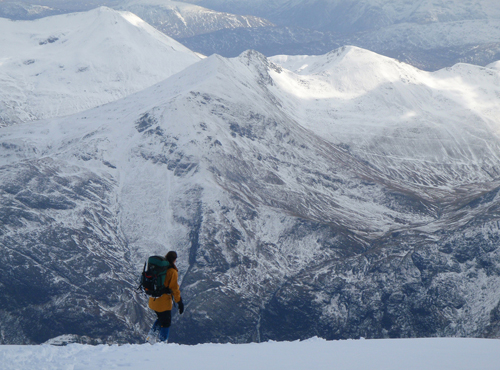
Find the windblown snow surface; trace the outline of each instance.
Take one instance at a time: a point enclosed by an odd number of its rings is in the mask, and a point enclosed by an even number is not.
[[[326,341],[317,337],[305,341],[285,342],[273,342],[245,344],[206,344],[191,346],[172,344],[110,346],[106,345],[93,346],[76,344],[60,347],[48,345],[30,346],[0,346],[0,360],[5,370],[29,369],[71,370],[86,369],[162,369],[166,368],[216,370],[252,370],[256,369],[289,370],[299,369],[374,370],[497,370],[500,362],[500,341],[488,339],[420,339]]]

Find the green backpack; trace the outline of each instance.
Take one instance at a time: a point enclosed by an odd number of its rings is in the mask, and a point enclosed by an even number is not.
[[[166,275],[168,269],[172,267],[168,261],[164,257],[158,256],[150,256],[144,266],[140,281],[139,289],[142,289],[147,295],[155,298],[160,296],[164,294],[170,294],[171,292],[169,288],[165,287],[164,283]]]

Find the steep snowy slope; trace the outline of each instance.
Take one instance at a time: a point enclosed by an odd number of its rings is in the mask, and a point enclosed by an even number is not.
[[[500,75],[489,69],[463,64],[433,73],[420,71],[415,68],[358,48],[346,47],[323,56],[311,57],[276,57],[271,59],[305,77],[299,78],[276,78],[277,85],[290,93],[285,110],[292,112],[311,130],[318,131],[331,142],[347,144],[351,152],[391,177],[412,181],[415,172],[419,173],[418,180],[426,184],[439,186],[450,183],[466,183],[477,181],[491,181],[499,176],[498,162],[500,158],[500,148],[498,144],[500,129],[499,121],[500,107],[496,93],[500,87]],[[305,97],[311,100],[307,105],[301,104]]]
[[[252,16],[237,15],[219,12],[193,5],[174,1],[150,0],[129,0],[119,5],[118,9],[129,11],[137,15],[159,30],[172,37],[179,38],[183,38],[217,31],[223,29],[247,28],[256,27],[269,27],[274,25],[271,22],[264,19]]]
[[[33,21],[12,21],[0,18],[0,126],[26,121],[70,114],[97,106],[123,97],[152,85],[198,61],[199,57],[183,46],[153,28],[131,13],[119,12],[103,7],[88,12],[56,16]]]
[[[177,249],[186,314],[174,317],[172,340],[186,343],[308,338],[313,335],[331,338],[435,336],[439,335],[498,336],[500,332],[500,231],[499,220],[500,199],[498,114],[499,72],[466,64],[431,74],[357,48],[345,48],[321,57],[277,57],[287,70],[251,50],[232,60],[212,55],[153,87],[101,107],[67,117],[0,129],[1,266],[15,266],[15,285],[4,283],[13,276],[1,269],[2,341],[10,343],[36,343],[68,333],[115,341],[138,340],[153,318],[144,311],[145,301],[133,292],[145,256]],[[33,329],[32,316],[42,323]]]

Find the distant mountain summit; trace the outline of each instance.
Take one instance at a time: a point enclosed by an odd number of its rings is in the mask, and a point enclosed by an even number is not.
[[[117,11],[104,7],[87,12],[55,16],[32,21],[12,21],[0,18],[0,27],[3,31],[0,36],[0,126],[21,122],[70,114],[91,108],[121,98],[150,86],[182,70],[187,66],[200,60],[199,56],[177,42],[158,31],[132,13]]]
[[[137,15],[159,30],[172,37],[179,38],[184,38],[214,32],[223,29],[247,28],[260,27],[269,27],[274,26],[271,22],[265,19],[252,16],[238,15],[220,12],[181,2],[175,1],[151,0],[129,0],[119,5],[117,9],[127,10]]]

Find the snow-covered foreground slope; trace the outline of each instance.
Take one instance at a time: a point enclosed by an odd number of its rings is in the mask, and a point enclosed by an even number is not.
[[[49,17],[33,21],[12,21],[0,18],[0,126],[20,122],[65,115],[88,109],[121,98],[150,86],[180,71],[201,59],[196,54],[155,29],[131,13],[117,11],[103,7],[87,12]]]
[[[111,369],[170,368],[216,370],[252,370],[256,369],[277,370],[302,370],[306,369],[329,370],[434,370],[497,370],[500,359],[500,341],[480,339],[427,339],[326,341],[318,338],[313,338],[302,342],[273,342],[238,345],[228,344],[207,344],[192,346],[171,344],[110,346],[106,345],[93,346],[73,344],[63,347],[56,347],[48,345],[34,346],[0,346],[0,360],[5,370],[24,369],[30,368],[43,370],[82,369]]]
[[[321,57],[276,58],[286,69],[251,50],[234,59],[211,56],[156,85],[118,101],[70,116],[0,129],[0,235],[0,265],[15,266],[15,286],[3,283],[0,298],[2,340],[11,343],[39,343],[61,334],[86,335],[109,343],[141,341],[153,318],[144,310],[145,300],[134,292],[146,256],[177,249],[186,313],[173,318],[172,341],[182,343],[281,340],[321,336],[328,339],[370,337],[472,336],[500,336],[500,204],[499,71],[463,64],[431,74],[357,48],[345,48]],[[3,268],[2,282],[13,280]]]

